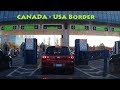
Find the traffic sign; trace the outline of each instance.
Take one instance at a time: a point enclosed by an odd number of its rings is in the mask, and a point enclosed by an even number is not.
[[[33,45],[34,41],[33,43],[33,38],[26,38],[26,50],[33,50]]]

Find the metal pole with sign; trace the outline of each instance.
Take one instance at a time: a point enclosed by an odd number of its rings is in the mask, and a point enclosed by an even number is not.
[[[76,39],[75,42],[75,63],[78,64],[84,65],[88,65],[88,61],[81,61],[80,56],[79,58],[80,54],[80,51],[88,51],[88,48],[87,39]]]
[[[24,64],[35,65],[37,64],[37,39],[35,38],[25,38],[25,53],[24,60]]]

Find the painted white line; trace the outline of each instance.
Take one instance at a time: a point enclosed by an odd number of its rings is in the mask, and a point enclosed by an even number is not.
[[[30,71],[25,71],[27,72],[19,71],[18,72],[18,68],[15,72],[17,72],[21,74],[30,73],[32,72]]]
[[[38,68],[34,70],[29,76],[31,76],[40,68],[41,64],[38,65],[40,66],[36,67]]]
[[[95,70],[93,69],[80,69],[83,70]]]
[[[115,78],[119,78],[119,77],[109,74],[106,76],[111,76]],[[101,70],[92,66],[89,67],[93,68],[97,70],[100,70],[101,72]]]
[[[11,63],[15,66],[16,64],[16,66],[20,65],[24,65],[23,62],[21,63]]]
[[[76,69],[81,72],[82,72],[91,77],[99,77],[100,78],[102,76],[94,76],[88,73],[83,71],[78,68],[75,67],[75,69]]]
[[[11,75],[23,66],[21,66],[19,67],[7,75],[8,76],[13,76]]]
[[[27,69],[22,67],[19,69],[30,70],[36,70],[34,69]]]
[[[23,73],[17,70],[16,72],[20,73],[21,74]]]
[[[92,68],[97,70],[101,70],[99,69],[98,69],[92,66],[89,66]]]
[[[21,72],[21,74],[30,73],[32,72]]]
[[[106,79],[110,77],[112,75],[108,74],[106,77],[100,76],[94,76],[88,73],[83,71],[78,68],[75,67],[77,70],[82,72],[86,74],[87,75],[88,75],[92,78],[100,78],[98,79],[102,78],[100,79],[106,78]],[[119,77],[115,77],[113,76],[111,77],[117,78]]]
[[[18,63],[23,62],[25,61],[21,61],[19,60],[17,61],[13,61],[13,63]]]
[[[104,71],[100,71],[94,72],[96,71],[90,72],[92,71],[86,71],[89,73],[93,73],[98,74],[102,72]]]
[[[113,75],[109,74],[107,75],[108,79],[110,77],[119,78]]]
[[[13,66],[12,67],[16,68],[14,67],[18,67],[17,68],[21,66]]]
[[[22,72],[17,70],[16,72],[20,73],[21,74],[30,73],[32,72]]]

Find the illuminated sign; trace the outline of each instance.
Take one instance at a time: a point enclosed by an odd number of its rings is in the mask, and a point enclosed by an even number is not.
[[[6,26],[2,26],[1,29],[2,30],[8,30],[6,31],[15,30],[17,29],[17,26],[15,25],[4,25]]]
[[[120,32],[120,28],[112,28],[112,31],[115,32]]]
[[[80,39],[80,44],[79,42],[80,46],[80,51],[87,51],[87,39]]]
[[[43,25],[43,29],[50,29],[51,30],[62,29],[62,25]]]
[[[34,41],[33,43],[33,38],[26,38],[26,50],[33,50],[33,49],[34,44],[33,46]]]
[[[21,25],[21,29],[26,30],[33,30],[38,29],[39,25]]]
[[[93,30],[100,31],[108,31],[108,28],[105,26],[95,26],[94,25]]]
[[[89,26],[83,25],[71,25],[71,29],[80,30],[89,30]]]
[[[93,15],[79,15],[73,14],[75,15],[71,14],[67,15],[55,14],[51,15],[47,15],[43,14],[45,15],[39,14],[35,14],[37,15],[28,14],[30,15],[17,15],[17,17],[15,17],[19,20],[29,20],[27,19],[32,20],[39,20],[44,19],[42,20],[53,19],[63,19],[61,20],[65,19],[63,20],[68,19],[75,19],[78,20],[76,19],[89,20],[94,20],[95,18],[95,16]]]

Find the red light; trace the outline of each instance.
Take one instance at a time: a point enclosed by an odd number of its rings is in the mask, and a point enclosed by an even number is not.
[[[74,59],[74,56],[69,57],[72,59]]]
[[[74,60],[74,56],[72,56],[68,57],[72,60]]]
[[[43,55],[42,58],[44,60],[48,60],[49,58],[49,56],[47,56]]]
[[[46,56],[42,56],[43,59],[46,59]]]
[[[49,56],[46,56],[46,58],[49,58]]]

